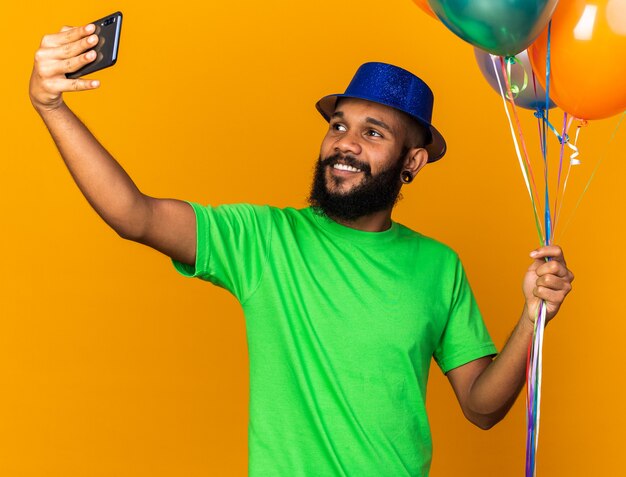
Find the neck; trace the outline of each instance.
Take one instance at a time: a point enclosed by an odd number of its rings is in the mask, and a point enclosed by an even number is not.
[[[359,218],[354,220],[346,220],[331,216],[329,216],[332,220],[342,225],[358,230],[369,232],[381,232],[387,230],[391,227],[391,209],[387,209],[382,211],[376,212]]]

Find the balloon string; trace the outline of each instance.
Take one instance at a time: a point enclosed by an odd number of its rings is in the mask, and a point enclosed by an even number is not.
[[[504,92],[502,95],[507,114],[511,127],[511,131],[514,139],[519,161],[523,165],[523,169],[527,186],[530,195],[534,213],[537,231],[539,235],[540,244],[542,241],[543,233],[538,216],[535,197],[539,197],[537,191],[531,164],[529,158],[525,141],[514,100],[512,96],[511,91],[506,72],[504,58],[500,56],[500,61],[502,72],[504,78],[507,91],[507,95],[510,101],[519,136],[519,141],[522,147],[524,155],[522,160],[520,151],[515,134],[513,124],[506,105],[506,101],[504,101]],[[534,193],[532,193],[528,184],[528,176],[530,177]],[[496,75],[500,86],[499,78],[496,71]],[[495,60],[494,67],[495,69]]]
[[[499,88],[504,108],[509,124],[511,135],[513,140],[516,153],[522,174],[533,207],[535,222],[541,238],[540,226],[534,197],[533,196],[529,182],[527,169],[521,157],[521,153],[519,147],[510,115],[507,105],[505,94],[496,65],[496,60],[498,57],[494,55],[490,55],[493,64],[494,72]]]
[[[563,141],[563,136],[565,139],[565,143],[569,143],[569,138],[568,134],[562,135],[559,132],[548,120],[545,114],[545,110],[541,108],[536,109],[534,116],[539,119],[540,129],[542,124],[544,120],[547,128],[552,131],[559,142]],[[542,147],[542,155],[543,153],[543,141],[541,145]],[[573,146],[568,146],[571,147]]]
[[[536,474],[536,455],[538,447],[539,438],[540,422],[541,401],[543,357],[543,342],[547,307],[545,302],[541,302],[541,312],[539,315],[539,322],[537,326],[536,352],[538,356],[536,361],[537,363],[536,390],[535,404],[536,408],[535,414],[536,418],[534,446],[534,451],[533,468]]]
[[[549,245],[552,234],[552,227],[550,211],[548,165],[547,156],[548,152],[547,143],[547,124],[549,124],[549,105],[550,101],[549,97],[551,65],[550,57],[551,43],[551,20],[548,24],[547,39],[546,72],[546,86],[545,109],[545,119],[543,122],[543,145],[542,149],[544,165],[544,173],[545,195],[544,210],[545,232],[545,245]]]
[[[554,222],[553,226],[552,235],[549,240],[552,241],[554,237],[554,232],[556,228],[558,217],[557,211],[559,210],[559,201],[561,181],[563,166],[564,149],[565,145],[565,140],[561,139],[560,144],[560,150],[559,165],[557,179],[557,184],[553,212]],[[563,117],[563,121],[561,138],[565,138],[568,130],[568,125],[572,122],[568,122],[568,113],[564,111]],[[569,172],[571,168],[571,162],[569,167],[567,176],[569,176]],[[564,195],[564,189],[563,192]]]
[[[533,337],[529,351],[529,358],[527,365],[527,438],[526,477],[534,477],[536,473],[536,457],[539,439],[541,399],[542,371],[543,364],[542,360],[543,340],[547,307],[545,302],[541,302],[535,319]],[[508,80],[509,76],[502,74],[505,79],[513,112],[517,125],[528,168],[532,171],[521,127],[517,113],[515,103]],[[547,159],[544,155],[544,166],[546,170],[546,196],[545,200],[546,218],[546,232],[545,239],[547,245],[550,235],[550,218],[547,175]],[[541,231],[536,211],[536,205],[533,200],[533,205],[539,237],[541,242]],[[504,103],[512,130],[513,126],[502,94]],[[546,138],[546,123],[550,123],[545,119],[544,124],[544,131],[543,138]],[[547,155],[547,148],[544,144],[543,150]],[[504,71],[504,63],[501,57],[501,65]],[[516,148],[519,159],[519,148]]]
[[[505,60],[507,67],[506,73],[508,82],[511,86],[510,87],[512,95],[511,96],[512,99],[517,98],[521,92],[522,92],[527,88],[528,84],[528,74],[523,64],[514,56],[507,56]],[[523,83],[521,87],[518,85],[513,83],[512,78],[511,69],[513,64],[517,64],[519,68],[523,71],[524,75]]]
[[[532,409],[531,405],[532,401],[532,386],[531,369],[532,349],[536,324],[536,320],[533,329],[533,339],[529,342],[527,355],[526,376],[526,423],[527,427],[526,440],[526,464],[525,475],[529,476],[529,470],[531,457],[529,452],[532,446],[532,438],[533,434],[532,429]]]
[[[622,123],[626,115],[626,110],[621,115],[599,159],[596,164],[592,173],[576,203],[574,209],[570,215],[567,222],[563,229],[562,235],[564,235],[573,217],[578,209],[583,198],[587,192],[601,164],[606,156],[610,146],[612,142],[617,134],[618,130]]]
[[[534,477],[536,473],[536,455],[538,447],[540,416],[543,334],[547,308],[546,303],[542,301],[539,308],[537,318],[535,322],[531,353],[531,357],[526,381],[528,393],[527,398],[527,420],[526,477]],[[544,217],[545,227],[544,244],[549,245],[552,234],[552,227],[550,209],[549,190],[547,133],[549,121],[549,109],[550,101],[549,96],[550,74],[550,43],[551,21],[548,25],[547,41],[545,113],[542,118],[540,128],[541,151],[544,163],[544,178],[545,190]]]
[[[556,228],[556,224],[561,215],[561,210],[563,205],[568,182],[572,167],[578,165],[582,162],[576,158],[579,154],[577,144],[580,132],[582,127],[586,125],[586,121],[582,121],[577,127],[577,128],[573,145],[568,139],[567,145],[575,151],[575,152],[570,155],[570,159],[568,168],[564,183],[563,190],[561,197],[562,199],[556,212],[555,221],[555,230]],[[566,126],[568,130],[571,126],[572,120],[575,118],[570,117]]]
[[[535,99],[537,99],[537,85],[536,78],[534,73],[531,68],[531,74],[533,83],[533,87]]]
[[[588,121],[579,119],[580,123],[577,129],[573,145],[569,139],[566,142],[567,146],[574,151],[570,156],[570,165],[578,165],[582,162],[578,159],[579,153],[580,155],[577,145],[578,137],[582,127],[586,125]],[[570,120],[570,124],[568,124],[568,128],[570,127],[571,121],[575,118],[571,117]]]
[[[547,308],[546,303],[542,300],[535,316],[532,339],[529,344],[527,359],[527,435],[526,458],[526,477],[533,477],[536,472],[536,453],[538,445],[540,414],[541,389],[542,373],[542,359],[543,341],[545,326]]]

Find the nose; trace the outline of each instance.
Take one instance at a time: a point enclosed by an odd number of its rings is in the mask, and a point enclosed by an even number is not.
[[[345,155],[349,154],[357,156],[361,153],[362,149],[359,136],[355,132],[347,131],[339,137],[334,144],[334,151],[337,153],[341,153]]]

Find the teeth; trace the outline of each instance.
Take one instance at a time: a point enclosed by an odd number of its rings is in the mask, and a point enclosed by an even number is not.
[[[360,169],[344,164],[337,163],[332,166],[336,169],[353,172],[360,172]]]

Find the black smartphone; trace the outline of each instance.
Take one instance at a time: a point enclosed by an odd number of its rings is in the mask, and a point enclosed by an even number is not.
[[[94,33],[98,35],[99,39],[97,44],[89,51],[94,50],[97,55],[95,60],[72,73],[67,73],[66,77],[72,79],[77,78],[114,65],[117,60],[121,30],[122,18],[122,13],[118,11],[96,21],[92,22],[96,28]]]

